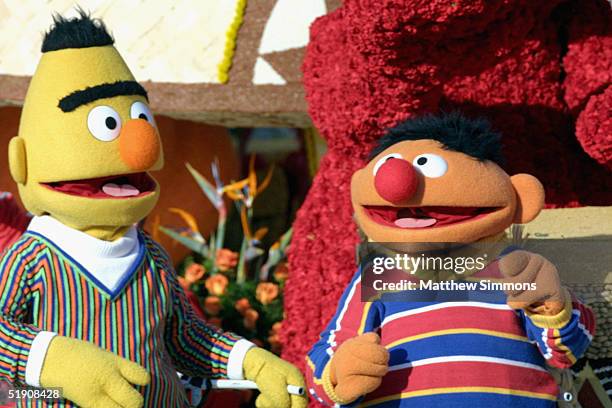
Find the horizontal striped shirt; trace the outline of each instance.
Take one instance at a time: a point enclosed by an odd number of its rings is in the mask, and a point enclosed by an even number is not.
[[[90,342],[144,366],[151,373],[152,381],[148,386],[139,388],[145,399],[145,406],[166,407],[187,406],[186,395],[175,371],[195,376],[212,377],[226,377],[230,351],[239,338],[230,333],[222,332],[206,324],[194,315],[165,252],[145,234],[138,231],[140,253],[134,268],[112,293],[68,254],[47,238],[34,232],[27,232],[5,253],[0,262],[0,378],[16,384],[25,384],[27,362],[33,340],[40,331],[47,331]],[[41,406],[68,407],[75,406],[66,400],[52,404],[29,401],[22,406]]]
[[[520,407],[547,408],[556,407],[558,387],[545,365],[570,367],[589,345],[594,325],[592,310],[574,300],[572,318],[564,327],[557,329],[546,329],[536,326],[524,312],[513,310],[505,304],[504,292],[484,294],[480,300],[478,293],[472,293],[469,299],[462,301],[419,302],[378,300],[362,303],[361,275],[358,271],[342,296],[335,315],[309,353],[307,360],[307,378],[311,394],[322,403],[334,405],[324,388],[322,375],[335,351],[344,341],[367,332],[379,332],[382,344],[390,353],[389,372],[385,375],[379,388],[347,406],[374,407],[492,407]],[[497,268],[497,262],[493,262],[487,268]]]

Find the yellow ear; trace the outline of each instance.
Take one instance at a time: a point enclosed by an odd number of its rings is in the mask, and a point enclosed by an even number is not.
[[[24,139],[20,137],[13,137],[10,141],[8,148],[9,170],[14,181],[19,184],[25,184],[27,177],[27,166],[25,144]]]
[[[517,204],[513,222],[520,224],[528,223],[529,222],[536,218],[544,206],[545,191],[542,185],[538,179],[531,175],[527,174],[518,174],[511,177],[511,181],[517,196]]]

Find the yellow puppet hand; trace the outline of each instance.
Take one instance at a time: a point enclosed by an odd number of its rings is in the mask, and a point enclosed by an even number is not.
[[[307,396],[290,395],[287,390],[287,385],[292,385],[305,388],[305,384],[304,379],[300,371],[293,365],[281,359],[272,353],[260,348],[251,348],[246,355],[243,364],[243,369],[245,378],[256,383],[261,393],[256,402],[257,408],[305,408],[307,405]]]
[[[150,381],[149,373],[139,365],[100,348],[91,343],[66,337],[56,336],[51,342],[46,355],[42,369],[40,379],[41,385],[46,388],[61,388],[64,397],[84,408],[139,408],[143,406],[143,396],[130,384],[145,385]]]

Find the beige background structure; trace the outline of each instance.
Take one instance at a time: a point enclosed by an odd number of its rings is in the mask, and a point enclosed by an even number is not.
[[[51,25],[53,12],[68,16],[76,15],[76,3],[95,17],[102,18],[116,39],[116,45],[139,80],[149,89],[151,105],[156,112],[172,117],[229,126],[277,126],[310,127],[301,79],[301,65],[309,34],[309,26],[318,17],[334,9],[340,4],[340,0],[247,0],[242,19],[235,41],[227,83],[220,83],[218,74],[219,64],[228,56],[228,30],[235,17],[238,0],[60,0],[0,0],[0,105],[21,105],[31,76],[39,59],[43,34]]]
[[[107,24],[116,40],[116,45],[139,80],[184,83],[218,83],[217,67],[223,60],[228,30],[236,13],[238,0],[159,1],[141,0],[113,1],[90,0],[77,2],[84,10],[101,19]],[[51,24],[51,16],[54,12],[68,18],[77,15],[74,0],[2,0],[0,4],[0,59],[0,73],[12,75],[32,75],[40,57],[40,40]]]

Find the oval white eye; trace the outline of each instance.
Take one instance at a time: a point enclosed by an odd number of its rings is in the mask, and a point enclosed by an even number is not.
[[[379,169],[387,160],[395,158],[396,159],[402,159],[401,155],[397,153],[392,153],[384,156],[376,162],[376,163],[373,169],[373,174],[376,175]]]
[[[143,119],[147,121],[153,125],[155,125],[154,117],[150,109],[147,104],[142,102],[138,101],[132,104],[130,110],[130,117],[133,119]]]
[[[119,136],[121,129],[121,119],[118,113],[112,108],[108,106],[101,105],[95,107],[89,112],[87,122],[88,128],[91,134],[97,139],[103,141],[111,141],[115,139]]]
[[[435,178],[443,176],[447,171],[448,167],[447,163],[441,156],[434,154],[421,154],[414,159],[412,163],[415,168],[426,177]]]

